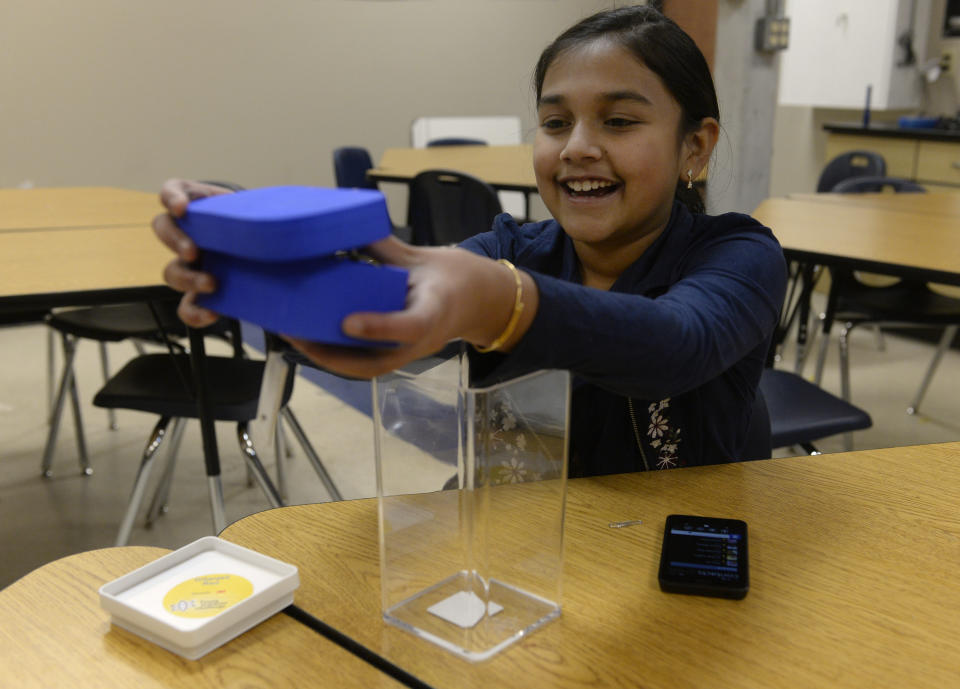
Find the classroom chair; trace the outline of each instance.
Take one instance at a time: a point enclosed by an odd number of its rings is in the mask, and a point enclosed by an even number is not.
[[[926,281],[912,279],[894,279],[893,284],[875,285],[865,282],[861,275],[850,269],[841,267],[831,267],[831,284],[825,311],[820,315],[822,335],[814,380],[818,385],[822,379],[832,325],[837,321],[843,323],[839,333],[841,393],[845,400],[850,401],[850,383],[848,338],[851,330],[858,325],[869,324],[894,327],[943,328],[939,344],[917,392],[907,409],[907,413],[916,413],[944,353],[954,338],[960,325],[960,299],[936,292]],[[907,180],[878,176],[870,176],[851,180],[838,185],[837,190],[846,193],[874,192],[889,189],[902,193],[924,193],[924,187]]]
[[[413,147],[418,148],[445,145],[478,145],[505,146],[522,144],[522,131],[520,118],[516,116],[447,116],[445,117],[420,117],[414,120],[411,126],[411,142]],[[529,218],[529,196],[526,192],[516,191],[499,191],[498,195],[503,210],[509,213],[520,223],[527,222]]]
[[[867,412],[835,396],[796,374],[788,371],[766,368],[762,373],[759,390],[765,402],[770,422],[770,443],[774,449],[786,447],[800,446],[809,454],[820,454],[813,442],[844,432],[844,450],[852,450],[851,432],[868,428],[873,424]]]
[[[366,172],[373,167],[372,159],[367,149],[353,146],[343,146],[335,149],[333,153],[333,161],[336,186],[342,188],[352,188],[377,189],[376,181],[367,178]]]
[[[882,176],[886,174],[886,162],[883,156],[874,152],[862,150],[855,150],[840,154],[828,162],[822,171],[819,177],[816,190],[818,193],[834,191],[837,184],[851,178],[867,176]]]
[[[170,444],[167,463],[149,512],[153,518],[156,505],[163,500],[171,482],[183,420],[198,418],[195,375],[188,354],[171,349],[166,353],[144,354],[133,359],[107,381],[94,398],[94,405],[103,408],[135,410],[155,414],[160,417],[149,437],[142,455],[130,498],[115,541],[118,546],[127,544],[144,496],[149,478],[159,450]],[[283,506],[283,499],[262,465],[249,433],[249,423],[256,418],[265,361],[248,359],[244,353],[239,323],[227,318],[233,351],[232,356],[205,356],[206,391],[213,420],[236,422],[239,446],[248,469],[260,486],[272,507]],[[209,476],[211,508],[216,520],[224,514],[222,491],[218,476]],[[293,376],[291,372],[285,380],[280,401],[281,408],[285,408],[293,389]],[[314,468],[329,480],[322,466]]]
[[[98,342],[104,382],[110,378],[107,344],[130,340],[140,354],[144,353],[142,342],[162,344],[169,339],[186,335],[186,328],[176,315],[177,299],[149,303],[144,302],[62,309],[56,309],[46,315],[45,320],[51,334],[59,332],[63,354],[63,365],[56,391],[51,400],[48,434],[42,458],[41,472],[44,477],[51,478],[53,457],[67,394],[70,396],[78,458],[82,472],[86,475],[93,474],[87,451],[74,366],[75,355],[80,341],[84,339]],[[111,408],[108,416],[110,429],[116,429],[115,415]]]
[[[456,244],[478,233],[490,230],[494,218],[503,211],[495,190],[488,184],[466,173],[446,170],[432,170],[419,173],[410,183],[408,214],[408,224],[411,229],[412,244],[437,246]]]

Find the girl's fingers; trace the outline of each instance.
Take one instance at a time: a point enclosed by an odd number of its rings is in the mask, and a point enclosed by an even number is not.
[[[155,217],[152,223],[154,232],[161,242],[174,252],[183,260],[188,262],[196,260],[198,253],[197,247],[193,242],[176,224],[171,215],[163,214]]]
[[[182,292],[211,293],[216,290],[216,280],[209,274],[191,269],[182,260],[175,260],[168,263],[165,267],[163,274],[164,281],[175,290]]]
[[[395,236],[391,235],[371,244],[364,248],[364,252],[381,263],[405,267],[410,266],[417,262],[418,256],[423,249],[407,244]]]
[[[180,217],[186,212],[187,204],[191,201],[210,196],[228,193],[232,193],[231,190],[214,185],[206,184],[189,180],[171,179],[165,182],[161,188],[160,197],[161,202],[168,210],[173,217]]]
[[[184,295],[179,305],[177,313],[181,320],[190,327],[198,328],[202,328],[212,324],[219,319],[219,315],[209,310],[195,304],[196,293],[189,292]]]

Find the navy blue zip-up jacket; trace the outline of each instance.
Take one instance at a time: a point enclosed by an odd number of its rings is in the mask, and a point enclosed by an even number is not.
[[[497,217],[492,231],[467,239],[460,247],[494,258],[506,258],[531,275],[539,290],[539,308],[529,330],[509,354],[473,355],[471,366],[476,381],[502,380],[537,369],[568,369],[574,374],[570,446],[570,476],[581,476],[742,460],[756,390],[785,293],[786,267],[781,248],[770,230],[746,215],[732,213],[715,216],[692,214],[677,201],[666,229],[635,263],[627,268],[608,291],[583,287],[572,241],[554,219],[520,226],[507,213]]]

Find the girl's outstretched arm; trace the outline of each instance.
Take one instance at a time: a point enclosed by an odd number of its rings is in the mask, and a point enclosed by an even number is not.
[[[408,269],[410,273],[406,305],[402,311],[379,313],[355,313],[344,319],[342,327],[345,334],[371,341],[372,348],[339,347],[291,339],[293,345],[321,367],[340,374],[366,378],[388,372],[439,350],[449,341],[459,338],[478,346],[488,346],[501,336],[514,314],[517,296],[516,277],[511,269],[490,259],[459,248],[410,246],[392,236],[367,247],[367,252],[379,261]],[[528,329],[537,310],[538,294],[535,282],[526,272],[518,271],[522,287],[522,310],[510,337],[497,349],[508,352]],[[398,343],[389,347],[375,347],[379,343]]]

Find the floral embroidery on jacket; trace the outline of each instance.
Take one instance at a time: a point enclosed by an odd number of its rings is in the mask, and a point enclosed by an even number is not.
[[[678,466],[678,446],[681,441],[680,436],[681,432],[680,428],[671,427],[669,418],[666,411],[670,405],[670,397],[649,405],[650,423],[647,434],[650,438],[650,446],[658,452],[657,469],[663,469],[672,468]]]

